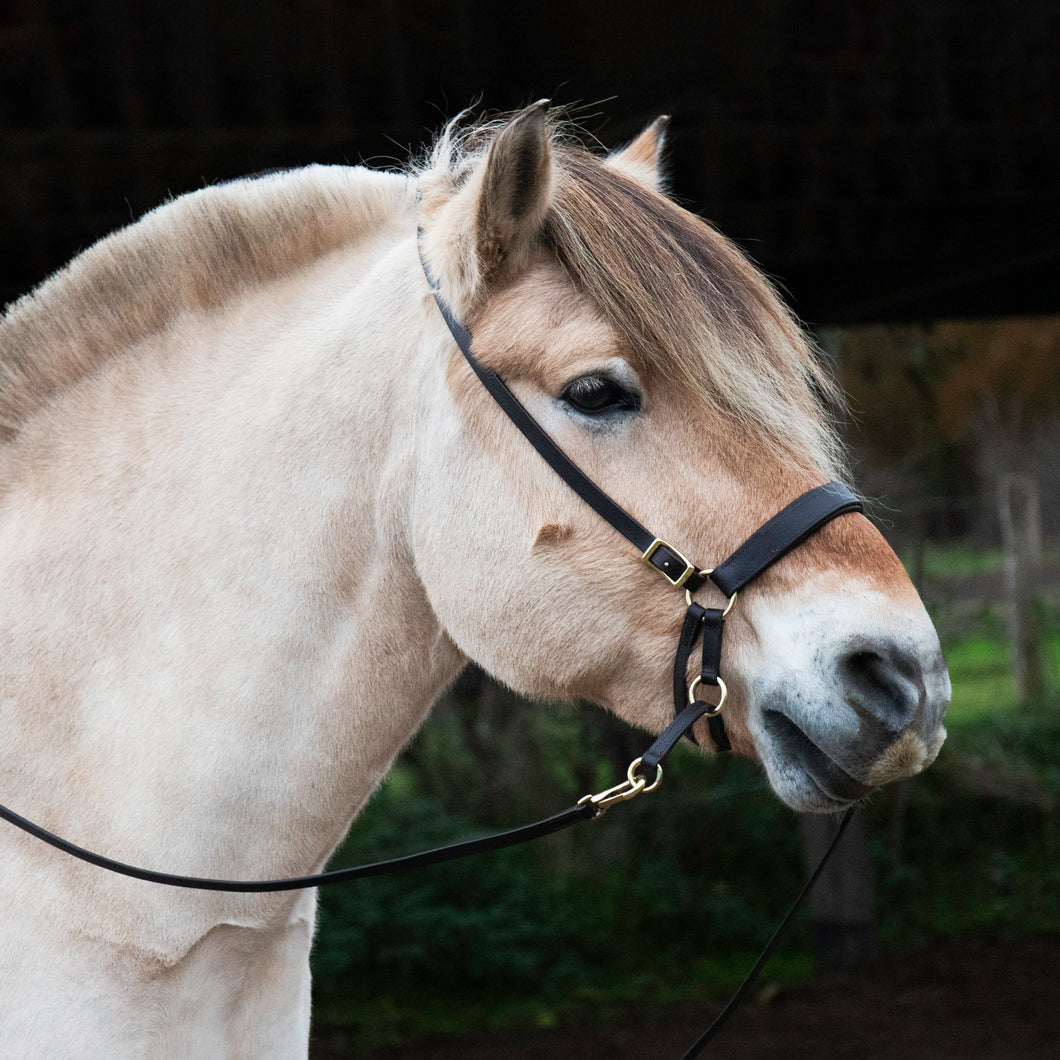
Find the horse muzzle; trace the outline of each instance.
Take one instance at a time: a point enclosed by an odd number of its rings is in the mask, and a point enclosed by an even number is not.
[[[907,623],[900,633],[860,633],[854,636],[836,636],[836,613],[817,610],[802,617],[804,643],[815,645],[794,667],[793,650],[779,652],[785,659],[780,669],[766,665],[752,685],[751,726],[757,749],[775,791],[782,800],[799,811],[833,812],[861,799],[881,785],[917,774],[935,759],[944,740],[943,716],[950,699],[950,681],[934,630],[923,622]]]

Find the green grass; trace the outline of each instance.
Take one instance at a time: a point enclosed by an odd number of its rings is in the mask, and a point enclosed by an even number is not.
[[[974,548],[967,545],[929,542],[925,544],[923,555],[923,573],[931,578],[942,579],[995,573],[1002,570],[1004,561],[1003,551],[1000,547],[988,548]],[[1046,547],[1044,558],[1045,564],[1055,566],[1060,560],[1060,551],[1055,547]],[[900,548],[900,557],[908,570],[914,564],[914,551],[912,547]]]
[[[989,934],[999,938],[1060,931],[1060,628],[1055,609],[1040,608],[1043,627],[1042,648],[1046,682],[1045,703],[1019,705],[1011,669],[1010,650],[999,614],[984,608],[970,633],[945,639],[944,648],[954,690],[946,721],[949,736],[936,764],[908,787],[909,803],[901,812],[906,839],[899,855],[883,839],[894,823],[893,796],[885,791],[869,810],[875,849],[880,939],[891,950],[921,945],[933,938]]]
[[[979,719],[992,713],[1010,711],[1020,707],[1012,665],[1011,649],[1002,609],[997,606],[964,606],[933,609],[932,617],[941,634],[943,650],[953,685],[953,699],[947,715],[948,723]],[[1040,631],[1040,647],[1047,700],[1060,701],[1060,611],[1055,602],[1042,598],[1036,606]]]
[[[1009,711],[1017,705],[1016,683],[1013,678],[1008,645],[1000,638],[977,634],[946,645],[944,652],[953,685],[953,698],[947,716],[949,723],[983,718],[996,711]]]
[[[958,577],[983,574],[999,571],[1003,564],[1003,554],[1001,548],[985,549],[975,549],[960,545],[945,545],[930,543],[925,546],[923,561],[925,574],[932,578]],[[902,557],[908,567],[911,560],[910,554]]]

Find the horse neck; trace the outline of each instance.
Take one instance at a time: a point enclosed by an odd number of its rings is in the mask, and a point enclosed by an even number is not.
[[[421,414],[430,388],[405,384],[425,323],[395,326],[395,319],[428,320],[410,218],[360,245],[261,291],[245,293],[222,313],[191,319],[129,357],[113,358],[98,380],[52,403],[19,440],[0,527],[4,659],[3,710],[17,714],[17,747],[7,761],[27,763],[21,775],[7,777],[5,793],[14,803],[114,855],[206,874],[285,874],[309,871],[324,859],[463,660],[436,622],[414,570],[405,519],[415,451],[405,424]],[[165,821],[166,838],[141,830],[145,821]]]

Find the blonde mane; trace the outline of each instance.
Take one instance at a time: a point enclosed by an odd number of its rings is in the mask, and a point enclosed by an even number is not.
[[[764,445],[786,465],[845,478],[843,450],[835,429],[842,396],[806,335],[763,275],[734,244],[706,222],[635,180],[576,142],[573,127],[554,121],[552,135],[556,171],[551,207],[544,223],[545,244],[572,282],[629,341],[642,366],[675,386],[693,392],[731,423],[737,432]],[[462,127],[458,117],[448,126],[420,171],[420,178],[457,185],[484,156],[503,120]]]
[[[626,176],[574,141],[568,129],[558,124],[552,134],[558,173],[544,231],[545,243],[570,280],[629,341],[647,370],[698,395],[744,436],[758,440],[787,464],[842,477],[842,454],[830,412],[839,407],[838,392],[802,331],[765,278],[734,245],[704,221]],[[316,166],[207,188],[167,203],[134,224],[100,241],[11,307],[0,322],[0,439],[8,438],[57,391],[84,377],[102,362],[159,331],[183,311],[215,307],[240,290],[277,279],[358,238],[368,227],[405,214],[394,201],[412,209],[416,183],[395,175],[350,168]],[[484,154],[501,121],[462,128],[457,119],[442,133],[425,165],[412,175],[456,186]]]
[[[414,195],[404,177],[348,167],[313,166],[205,188],[160,206],[135,223],[99,241],[34,290],[10,306],[0,323],[0,439],[8,438],[55,393],[91,373],[99,364],[162,330],[183,312],[216,307],[239,291],[278,279],[357,239],[374,226],[396,218],[395,200],[414,205]]]

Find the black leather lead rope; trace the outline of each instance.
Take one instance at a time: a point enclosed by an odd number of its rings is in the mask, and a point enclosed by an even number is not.
[[[76,858],[118,874],[147,882],[181,888],[242,893],[275,892],[326,886],[376,876],[395,874],[476,854],[498,850],[542,837],[600,815],[600,810],[590,802],[577,804],[559,813],[528,825],[397,858],[305,876],[271,880],[239,881],[185,876],[141,868],[100,855],[63,839],[1,805],[0,817],[48,844]]]
[[[629,767],[626,780],[605,791],[582,798],[577,805],[532,824],[385,861],[286,879],[238,881],[186,876],[141,868],[100,855],[59,837],[2,805],[0,817],[36,838],[82,861],[137,880],[182,888],[243,893],[272,892],[323,886],[427,866],[532,840],[602,815],[610,806],[656,788],[662,779],[662,760],[704,714],[711,737],[719,751],[730,749],[720,714],[727,691],[720,674],[723,625],[740,589],[832,518],[862,509],[859,501],[845,486],[833,482],[807,491],[757,530],[736,552],[714,570],[700,570],[671,545],[653,535],[584,474],[539,425],[496,373],[480,364],[471,352],[472,335],[446,304],[423,261],[438,308],[459,348],[484,386],[546,462],[595,511],[640,550],[642,560],[661,572],[670,584],[687,590],[687,606],[674,665],[674,720]],[[785,928],[826,865],[854,811],[850,809],[818,867],[734,997],[682,1060],[691,1060],[719,1030],[753,984]],[[690,596],[709,579],[730,599],[725,609],[705,608]],[[703,641],[700,673],[686,691],[687,665],[701,637]],[[696,691],[703,686],[720,690],[717,704],[697,698]],[[645,777],[640,771],[654,768],[654,776]]]
[[[694,1060],[725,1025],[752,988],[797,912],[819,879],[854,815],[857,807],[851,806],[843,814],[836,833],[813,873],[783,919],[774,932],[745,978],[726,1005],[706,1030],[682,1056],[680,1060]]]
[[[434,864],[535,839],[600,815],[612,804],[652,789],[661,781],[661,762],[698,719],[707,714],[709,734],[719,750],[728,750],[729,743],[720,715],[725,689],[719,674],[724,619],[738,591],[830,519],[862,508],[856,497],[843,484],[831,483],[811,489],[774,516],[714,571],[699,571],[676,550],[657,539],[580,471],[537,423],[496,374],[481,366],[470,352],[470,332],[455,318],[435,289],[435,298],[458,346],[490,392],[555,471],[604,518],[638,546],[648,540],[643,558],[661,571],[670,583],[684,587],[689,596],[674,666],[674,719],[630,768],[627,780],[551,817],[518,828],[387,861],[286,879],[239,881],[187,876],[139,868],[90,851],[58,836],[0,804],[0,817],[69,855],[114,872],[148,882],[184,888],[253,893],[317,887]],[[708,578],[731,598],[725,611],[703,607],[691,599],[691,593]],[[703,641],[701,672],[686,694],[685,684],[688,661],[701,636]],[[716,704],[694,697],[696,687],[721,687],[722,699]],[[685,569],[667,572],[668,556]],[[656,770],[645,779],[637,770]]]
[[[322,886],[434,864],[535,839],[602,814],[614,802],[623,801],[657,785],[661,779],[661,763],[685,733],[705,714],[712,737],[719,748],[727,748],[729,742],[720,721],[720,705],[685,697],[684,678],[689,657],[700,637],[704,635],[703,664],[696,684],[720,684],[719,668],[724,612],[703,607],[689,598],[674,670],[675,719],[630,768],[627,780],[606,792],[584,798],[578,804],[548,818],[518,828],[387,861],[287,879],[239,881],[186,876],[137,867],[100,855],[62,838],[0,804],[0,817],[22,830],[76,858],[120,874],[148,882],[184,888],[247,893],[281,891]],[[737,571],[725,584],[742,587],[792,548],[783,535],[795,536],[800,541],[829,518],[861,508],[855,497],[843,486],[833,483],[810,490],[784,509],[757,533],[718,569]],[[655,768],[655,776],[644,778],[637,770]],[[701,581],[715,580],[716,570],[709,574],[700,571]]]

